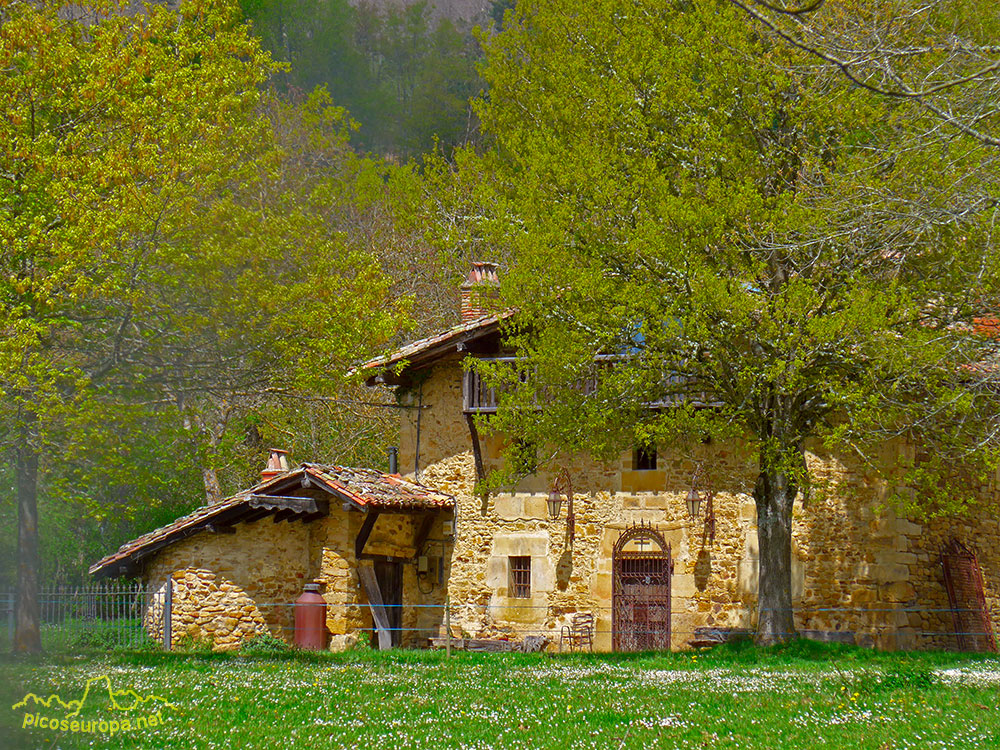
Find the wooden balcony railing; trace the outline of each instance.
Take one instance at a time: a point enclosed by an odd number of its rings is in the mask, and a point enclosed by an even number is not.
[[[483,414],[496,413],[502,390],[486,386],[478,372],[470,370],[463,374],[463,408],[465,413]],[[657,409],[674,407],[690,402],[699,407],[718,405],[704,393],[684,393],[683,385],[689,380],[686,376],[674,373],[664,377],[664,390],[676,392],[647,404],[648,408]],[[584,395],[597,391],[598,382],[596,377],[582,379],[575,388]],[[602,365],[611,366],[614,361],[620,361],[622,357],[609,355],[596,358]],[[492,362],[517,362],[518,358],[508,357],[482,358]],[[528,378],[528,372],[521,372],[521,378]]]

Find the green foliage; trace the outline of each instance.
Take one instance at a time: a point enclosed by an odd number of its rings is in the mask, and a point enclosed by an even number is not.
[[[132,622],[120,620],[110,623],[90,619],[88,620],[66,621],[57,626],[72,633],[72,639],[69,645],[71,649],[92,650],[104,652],[116,651],[123,652],[157,652],[162,650],[162,644],[150,636],[138,619]]]
[[[372,635],[370,631],[361,631],[357,633],[357,640],[350,650],[353,652],[368,652],[373,650]]]
[[[287,653],[292,649],[286,642],[267,631],[258,633],[251,637],[243,640],[240,645],[239,650],[241,654],[256,656],[262,656]]]
[[[212,640],[203,636],[194,636],[189,633],[183,633],[174,640],[172,651],[188,655],[209,655],[214,653],[213,644]]]
[[[875,679],[869,679],[867,675],[856,678],[857,690],[877,691],[910,690],[926,690],[933,687],[939,680],[934,671],[924,664],[904,662],[893,666],[881,674],[875,676]]]
[[[489,236],[510,262],[503,299],[521,312],[509,330],[525,365],[482,365],[482,375],[509,395],[494,428],[568,450],[584,449],[608,458],[638,442],[674,443],[687,434],[689,454],[698,458],[700,437],[751,439],[764,469],[789,477],[794,488],[809,483],[802,459],[804,442],[820,438],[832,448],[861,454],[876,472],[878,447],[894,436],[933,447],[919,472],[897,479],[939,488],[937,511],[954,511],[971,498],[955,490],[996,467],[996,445],[988,441],[996,403],[967,366],[994,357],[996,341],[968,333],[971,320],[989,313],[998,293],[997,252],[988,232],[990,179],[979,171],[985,155],[978,143],[914,142],[929,125],[923,113],[905,103],[887,103],[845,85],[835,74],[805,69],[793,52],[747,32],[746,18],[725,3],[664,5],[564,2],[520,4],[503,32],[486,41],[490,97],[478,106],[494,152],[460,160],[456,180],[480,183],[480,210],[466,227],[470,241]],[[712,402],[716,408],[649,411],[644,404],[678,398]],[[595,355],[618,355],[620,359],[595,364]]]
[[[961,512],[997,468],[997,370],[978,365],[997,361],[997,339],[972,333],[973,321],[995,313],[1000,293],[1000,254],[992,236],[997,156],[976,140],[936,138],[936,120],[913,102],[876,97],[848,84],[838,72],[811,66],[795,50],[758,33],[730,2],[521,1],[497,35],[483,39],[489,95],[477,104],[490,152],[461,154],[453,171],[442,166],[443,237],[453,245],[492,247],[492,258],[506,262],[502,303],[518,310],[507,331],[521,362],[476,364],[487,384],[501,390],[504,402],[487,427],[537,444],[552,468],[578,450],[611,460],[636,444],[665,444],[706,469],[701,481],[727,491],[753,493],[764,519],[783,519],[778,537],[787,538],[795,495],[810,483],[805,450],[833,450],[914,497],[933,514]],[[771,548],[761,542],[761,591],[785,597],[761,604],[761,611],[791,611],[788,563],[764,565]],[[745,443],[756,464],[719,475],[712,447],[733,439]],[[907,473],[896,459],[907,445],[926,451]]]
[[[265,90],[278,68],[239,21],[236,5],[225,0],[197,0],[175,10],[156,4],[143,13],[123,14],[106,2],[73,5],[85,22],[50,5],[17,3],[0,9],[0,241],[6,249],[0,261],[0,447],[6,453],[22,446],[41,458],[37,492],[41,514],[43,574],[49,583],[76,581],[95,558],[221,491],[246,487],[263,465],[262,454],[282,429],[311,436],[309,456],[372,455],[383,440],[384,418],[362,432],[347,430],[356,394],[341,392],[347,366],[379,348],[403,324],[409,298],[382,272],[380,255],[394,233],[385,217],[386,196],[410,180],[408,171],[358,156],[349,146],[350,120],[322,88],[289,104],[276,101]],[[1,581],[13,576],[13,497],[2,493]]]

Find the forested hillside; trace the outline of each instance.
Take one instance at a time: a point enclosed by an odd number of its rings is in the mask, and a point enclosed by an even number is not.
[[[474,140],[478,129],[469,102],[483,90],[476,66],[482,52],[472,32],[474,22],[489,25],[493,20],[484,10],[482,2],[416,3],[405,4],[391,1],[351,3],[346,0],[241,0],[242,10],[252,29],[275,59],[291,65],[275,82],[287,96],[325,84],[337,104],[346,108],[359,125],[356,145],[398,159],[412,158],[439,147],[446,155],[456,146]]]
[[[385,11],[395,7],[416,5],[421,4],[428,6],[428,10],[434,19],[447,18],[455,22],[479,22],[490,15],[493,4],[490,0],[355,0],[352,4],[358,7],[369,6],[379,11]]]

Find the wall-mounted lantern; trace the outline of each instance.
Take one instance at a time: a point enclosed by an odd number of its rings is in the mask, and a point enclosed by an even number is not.
[[[689,490],[685,501],[687,506],[688,515],[692,518],[696,518],[700,515],[701,497],[693,485]]]
[[[547,500],[548,511],[550,518],[557,519],[560,515],[564,494],[568,500],[567,524],[567,535],[571,543],[575,537],[575,518],[573,500],[573,490],[571,480],[567,470],[563,468],[558,473],[552,483]]]
[[[549,517],[555,519],[559,517],[561,513],[562,499],[562,495],[553,487],[549,492],[547,502]]]
[[[703,500],[697,488],[698,479],[703,465],[699,463],[692,477],[690,488],[685,499],[688,514],[693,520],[699,517]],[[710,541],[714,541],[715,531],[714,496],[714,491],[707,491],[704,500],[706,505],[704,526],[706,534]]]

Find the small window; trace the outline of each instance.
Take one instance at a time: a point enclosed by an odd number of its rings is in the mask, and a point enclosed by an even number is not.
[[[637,447],[633,453],[633,470],[641,471],[654,470],[657,468],[657,453],[655,448],[647,448]]]
[[[508,592],[510,597],[524,599],[530,598],[531,594],[531,560],[530,556],[509,556],[509,575]]]

